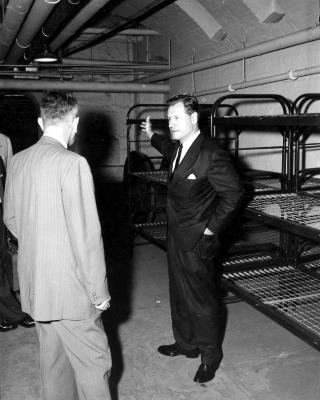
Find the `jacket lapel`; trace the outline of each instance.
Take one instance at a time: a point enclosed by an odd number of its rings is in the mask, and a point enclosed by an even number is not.
[[[192,144],[190,148],[188,150],[181,162],[177,168],[173,177],[173,181],[175,176],[180,176],[184,174],[193,165],[199,154],[203,140],[203,137],[201,133]],[[174,160],[171,160],[171,164],[170,167],[172,171],[172,161]]]

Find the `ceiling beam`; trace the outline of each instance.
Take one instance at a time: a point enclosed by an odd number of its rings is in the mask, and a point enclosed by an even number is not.
[[[283,18],[285,14],[280,7],[277,0],[243,0],[244,4],[255,14],[260,23],[277,23]]]
[[[222,28],[220,24],[216,20],[197,0],[177,0],[176,5],[182,9],[200,28],[210,39],[222,41],[226,38],[227,34]]]

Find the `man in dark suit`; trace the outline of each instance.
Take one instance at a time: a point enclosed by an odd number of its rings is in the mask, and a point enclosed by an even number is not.
[[[174,344],[160,346],[158,350],[161,354],[172,357],[184,354],[187,358],[196,358],[201,353],[201,363],[194,377],[194,382],[203,383],[213,379],[223,356],[221,332],[223,323],[221,306],[214,278],[218,264],[214,261],[219,252],[221,235],[237,210],[243,193],[242,185],[227,153],[216,145],[212,139],[201,134],[198,124],[198,101],[194,96],[178,95],[168,100],[168,119],[171,139],[153,132],[149,115],[141,127],[150,139],[153,146],[170,161],[168,176],[167,199],[167,215],[168,223],[167,250],[169,273],[169,288],[173,333],[175,340]]]
[[[37,120],[44,134],[35,145],[16,154],[9,165],[6,184],[4,208],[4,221],[8,228],[18,240],[18,272],[20,287],[22,309],[33,317],[35,321],[40,344],[40,369],[43,393],[42,400],[103,400],[110,399],[108,376],[111,366],[111,358],[107,339],[100,318],[101,312],[109,307],[110,296],[107,285],[105,259],[100,226],[95,199],[93,181],[89,166],[85,158],[66,149],[74,140],[78,123],[78,107],[76,98],[70,93],[56,91],[46,92],[41,101],[41,117]]]

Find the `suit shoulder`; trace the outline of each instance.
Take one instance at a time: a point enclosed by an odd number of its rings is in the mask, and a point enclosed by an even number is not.
[[[69,160],[73,162],[73,163],[80,164],[88,164],[87,159],[83,156],[77,153],[70,151],[67,150]]]
[[[90,171],[90,168],[87,159],[81,155],[78,154],[68,150],[65,151],[64,160],[66,168],[67,171],[76,170],[82,170],[82,171],[86,170]]]
[[[218,143],[218,141],[210,137],[206,136],[203,135],[203,147],[208,150],[214,152],[223,152],[227,153],[225,149]]]

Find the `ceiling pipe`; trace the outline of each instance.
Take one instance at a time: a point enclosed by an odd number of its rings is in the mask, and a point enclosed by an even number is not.
[[[83,7],[83,3],[79,0],[66,0],[60,2],[54,9],[45,23],[32,41],[31,45],[28,47],[24,53],[24,60],[29,62],[33,60],[36,55],[43,51],[45,45],[48,43],[49,39],[54,37],[54,35],[59,33],[76,14]]]
[[[294,81],[300,77],[313,75],[320,74],[320,66],[316,66],[297,70],[291,70],[287,72],[262,78],[236,83],[230,83],[227,85],[206,90],[192,92],[197,97],[228,92],[235,92],[236,90],[259,86],[278,82],[286,80]]]
[[[146,29],[130,28],[132,29],[127,29],[120,32],[119,35],[123,35],[142,36],[158,36],[161,34],[158,32],[150,29]],[[94,34],[100,34],[106,31],[106,29],[104,28],[98,28],[93,27],[85,29],[81,32],[81,36],[83,34],[89,34],[87,35]]]
[[[35,91],[56,90],[70,90],[76,92],[97,92],[120,93],[169,93],[169,84],[146,84],[127,82],[118,82],[114,83],[106,82],[88,82],[78,81],[76,82],[48,80],[35,81],[27,80],[16,80],[0,79],[0,90],[10,90],[27,91],[31,92]]]
[[[14,41],[26,15],[31,7],[33,0],[10,0],[7,6],[2,25],[0,29],[0,63],[3,63],[8,52],[11,46]]]
[[[91,40],[84,44],[77,45],[73,47],[61,52],[64,57],[75,53],[92,47],[114,36],[124,30],[131,27],[136,24],[149,17],[162,9],[167,6],[176,1],[177,0],[162,0],[153,6],[152,4],[141,9],[135,14],[130,17],[127,21],[119,25],[115,28],[110,30],[106,29],[103,33],[100,34],[95,38]]]
[[[50,45],[52,50],[55,51],[65,42],[77,32],[80,27],[82,26],[91,18],[103,7],[111,0],[95,0],[91,1],[87,5],[83,7],[77,15],[73,18],[65,29],[52,41]]]
[[[107,60],[108,61],[100,60],[77,59],[67,58],[62,58],[63,66],[75,66],[96,67],[94,66],[103,67],[107,67],[111,66],[120,67],[125,67],[129,68],[131,67],[135,68],[148,69],[152,69],[154,68],[168,70],[168,63],[136,63],[119,61]]]
[[[138,81],[148,83],[162,81],[179,76],[223,65],[237,61],[284,49],[290,47],[320,39],[320,27],[311,28],[285,36],[258,44],[250,47],[235,51],[231,53],[208,59],[181,67],[174,68],[166,72],[144,78]]]
[[[32,40],[48,17],[51,12],[56,5],[61,0],[35,0],[31,9],[17,37],[15,42],[5,60],[5,64],[13,64],[17,62],[23,54],[26,48],[29,47]]]

